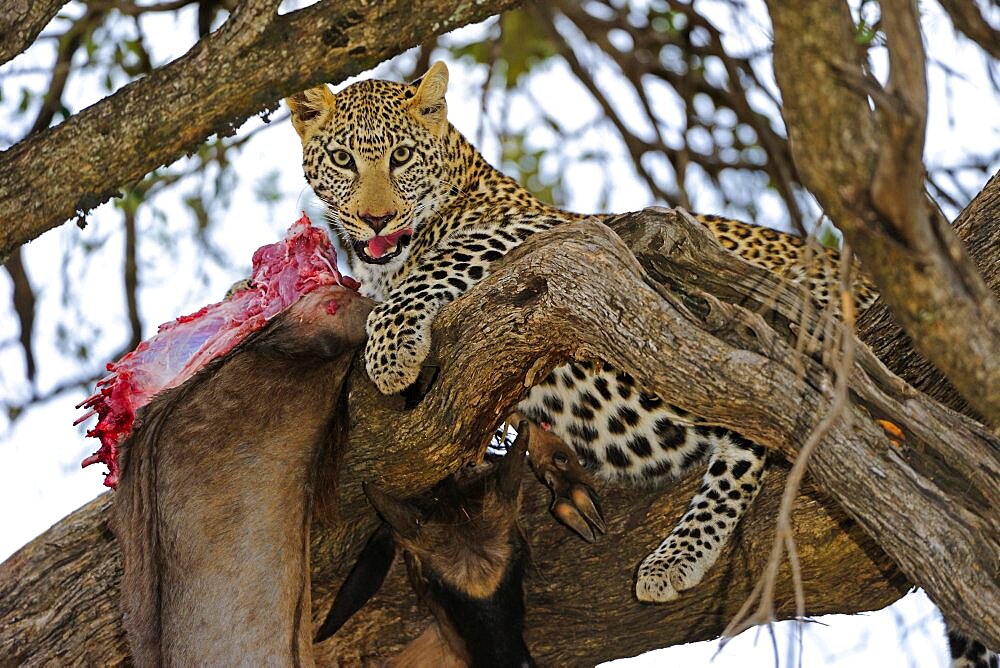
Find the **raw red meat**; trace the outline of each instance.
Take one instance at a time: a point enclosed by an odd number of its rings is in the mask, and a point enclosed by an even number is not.
[[[89,411],[73,424],[78,424],[96,414],[99,422],[86,435],[100,439],[101,447],[81,464],[85,467],[100,462],[108,466],[104,484],[109,487],[117,486],[119,472],[117,458],[118,445],[131,433],[137,411],[161,391],[180,385],[212,360],[227,353],[246,337],[304,295],[321,286],[340,285],[356,291],[361,285],[352,278],[338,273],[335,252],[326,233],[314,226],[304,212],[302,217],[291,226],[282,241],[261,247],[254,253],[251,286],[219,302],[160,326],[157,334],[117,361],[107,365],[109,375],[97,383],[97,392],[76,407],[86,407]]]

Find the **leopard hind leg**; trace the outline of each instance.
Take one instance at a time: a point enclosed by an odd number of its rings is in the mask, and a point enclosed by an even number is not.
[[[708,467],[703,477],[703,483],[681,519],[672,531],[652,553],[647,556],[639,566],[636,587],[637,599],[646,602],[665,602],[678,598],[680,593],[697,585],[717,560],[739,521],[759,491],[766,469],[766,452],[764,448],[734,433],[721,429],[713,429],[709,437],[711,444]]]

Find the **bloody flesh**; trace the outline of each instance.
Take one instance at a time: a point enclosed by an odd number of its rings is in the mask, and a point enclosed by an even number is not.
[[[100,439],[101,447],[81,464],[85,467],[100,462],[109,467],[103,484],[109,487],[117,486],[119,472],[117,458],[118,446],[133,428],[137,410],[148,403],[159,392],[180,385],[212,360],[226,354],[251,333],[306,294],[321,286],[338,285],[357,291],[360,283],[337,271],[336,254],[326,233],[312,224],[305,213],[291,226],[282,241],[261,247],[254,253],[251,285],[224,300],[160,326],[157,334],[117,361],[106,366],[110,374],[97,383],[97,392],[77,406],[89,411],[73,424],[78,424],[96,414],[99,421],[86,435]],[[332,315],[337,311],[334,303],[325,309]]]

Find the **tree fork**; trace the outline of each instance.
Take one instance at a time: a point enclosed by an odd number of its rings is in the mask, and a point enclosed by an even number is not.
[[[926,112],[925,57],[915,1],[895,0],[883,4],[883,24],[890,60],[889,81],[884,89],[866,73],[863,50],[854,48],[854,24],[847,3],[842,0],[805,0],[795,3],[767,0],[774,31],[774,71],[783,99],[782,111],[798,173],[863,262],[894,315],[922,355],[935,365],[989,426],[1000,433],[1000,304],[988,289],[951,227],[926,195],[922,155]]]
[[[914,349],[912,340],[895,321],[889,308],[883,301],[878,301],[858,318],[858,335],[891,370],[912,385],[949,407],[982,422],[982,417],[971,408],[944,375]],[[1000,248],[1000,171],[987,182],[979,194],[966,207],[956,219],[953,226],[957,235],[965,244],[970,256],[995,298],[1000,299],[1000,264],[996,250]]]
[[[375,520],[360,492],[360,480],[374,480],[395,494],[425,488],[469,458],[468,435],[487,435],[528,386],[566,357],[601,358],[630,371],[664,398],[793,457],[828,400],[826,370],[791,347],[802,294],[721,249],[702,228],[677,212],[649,210],[609,221],[635,254],[602,224],[585,223],[557,228],[515,250],[490,277],[439,314],[431,362],[440,364],[439,380],[415,410],[403,411],[402,398],[379,396],[357,361],[350,380],[349,446],[339,456],[337,501],[312,540],[314,620],[319,619]],[[992,613],[1000,604],[993,572],[1000,550],[993,527],[998,525],[1000,448],[989,431],[907,387],[862,347],[852,372],[850,418],[835,426],[810,463],[816,486],[800,494],[796,538],[806,573],[806,603],[809,614],[879,608],[901,594],[907,580],[921,584],[953,619],[962,610],[961,631],[999,646],[1000,633]],[[528,580],[529,644],[543,662],[596,661],[719,634],[743,600],[770,551],[770,528],[783,476],[774,475],[734,543],[705,583],[665,607],[640,605],[631,598],[635,565],[675,523],[698,481],[689,479],[668,493],[602,487],[611,531],[594,546],[584,545],[545,517],[542,489],[529,493],[528,520],[538,571]],[[65,656],[109,660],[124,658],[113,589],[117,576],[116,548],[101,527],[108,499],[102,496],[25,547],[0,568],[0,646],[6,654],[33,661]],[[397,574],[383,596],[318,652],[318,659],[392,650],[394,640],[418,634],[419,616],[398,616],[414,606]],[[904,429],[908,438],[900,449],[891,445],[869,413],[882,413]],[[787,577],[779,592],[779,617],[793,613]],[[773,303],[770,327],[754,311]],[[594,596],[609,603],[600,609],[588,603]],[[822,497],[838,499],[847,516]],[[901,571],[876,546],[891,554]]]

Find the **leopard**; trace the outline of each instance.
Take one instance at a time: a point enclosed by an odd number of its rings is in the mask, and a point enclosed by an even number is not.
[[[604,216],[570,212],[541,201],[514,179],[495,168],[447,119],[448,68],[438,61],[411,84],[366,78],[334,93],[326,84],[286,97],[293,126],[301,140],[303,173],[349,255],[352,273],[361,283],[361,293],[378,301],[367,320],[366,373],[383,394],[399,393],[414,384],[430,351],[432,321],[439,310],[488,276],[494,263],[529,238],[564,223],[608,219]],[[768,465],[767,449],[735,432],[705,423],[698,415],[659,398],[628,372],[602,362],[568,360],[527,391],[516,410],[548,428],[572,447],[581,464],[599,479],[661,487],[702,465],[702,484],[672,531],[639,564],[634,587],[639,602],[670,602],[699,583],[719,557],[761,487]],[[719,216],[694,215],[724,249],[806,288],[820,309],[839,299],[840,257],[834,249],[814,247],[795,235]],[[851,282],[858,312],[868,308],[879,296],[869,280],[856,271]]]

